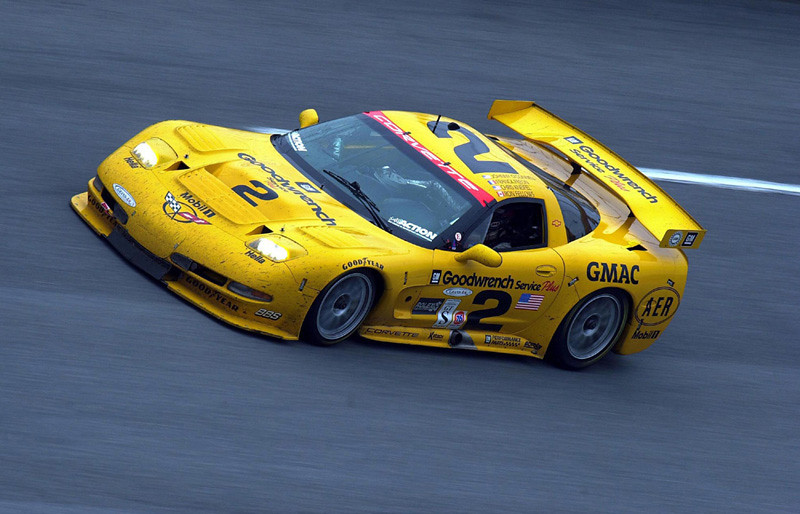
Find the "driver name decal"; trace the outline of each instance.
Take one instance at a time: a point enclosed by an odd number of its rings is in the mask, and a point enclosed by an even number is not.
[[[375,120],[388,129],[417,151],[449,176],[455,180],[468,191],[483,205],[487,205],[495,199],[491,195],[476,185],[436,155],[421,144],[390,120],[380,111],[365,112],[365,114]]]

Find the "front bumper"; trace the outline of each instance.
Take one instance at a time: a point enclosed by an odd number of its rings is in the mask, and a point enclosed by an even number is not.
[[[226,289],[230,279],[201,265],[183,269],[167,255],[161,256],[156,254],[160,249],[148,249],[145,242],[136,238],[135,234],[148,235],[147,227],[141,226],[143,216],[131,216],[118,204],[98,189],[101,185],[95,180],[90,180],[87,191],[71,197],[71,207],[96,233],[104,238],[127,260],[192,304],[219,319],[240,328],[282,339],[297,340],[304,315],[311,301],[301,293],[290,296],[295,284],[288,270],[276,267],[275,272],[286,277],[282,294],[271,302],[261,302],[239,296]],[[189,253],[185,243],[182,253]],[[213,248],[208,248],[209,255],[215,253]],[[185,261],[178,262],[185,267]]]

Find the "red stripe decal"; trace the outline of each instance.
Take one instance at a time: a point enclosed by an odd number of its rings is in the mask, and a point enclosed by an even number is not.
[[[490,194],[477,186],[448,164],[409,135],[405,133],[381,111],[365,112],[365,114],[380,123],[404,141],[464,187],[468,191],[484,206],[495,200]]]

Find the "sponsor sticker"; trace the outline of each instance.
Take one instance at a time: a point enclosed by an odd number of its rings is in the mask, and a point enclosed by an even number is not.
[[[307,195],[305,190],[300,188],[294,187],[291,182],[280,175],[274,169],[259,161],[255,157],[243,152],[238,154],[238,157],[246,162],[258,167],[267,173],[272,183],[278,188],[282,190],[296,195],[307,204],[319,220],[330,226],[336,226],[336,220],[329,217],[318,203]]]
[[[460,300],[454,299],[446,299],[442,306],[437,312],[437,320],[432,327],[437,328],[443,328],[448,326],[453,320],[457,308],[460,303]]]
[[[380,335],[397,337],[410,338],[418,338],[420,333],[409,331],[397,330],[368,327],[364,330],[363,334]]]
[[[630,284],[639,284],[636,274],[639,270],[639,265],[634,265],[629,268],[626,264],[590,262],[587,267],[587,277],[590,281],[599,282],[619,283]]]
[[[290,137],[289,140],[291,145],[295,151],[300,152],[306,152],[307,150],[305,146],[299,133],[295,131],[290,133]]]
[[[272,320],[277,320],[282,317],[282,313],[270,310],[264,309],[262,308],[255,312],[255,316],[256,316]]]
[[[305,191],[311,193],[318,193],[320,192],[316,187],[311,184],[307,182],[296,182],[297,186],[304,190]]]
[[[506,277],[490,277],[477,275],[477,272],[470,275],[462,274],[455,274],[448,270],[442,276],[442,281],[444,285],[464,286],[480,288],[490,288],[511,289],[515,282],[514,278],[510,275]],[[437,284],[439,283],[437,278]]]
[[[430,280],[430,284],[434,285],[438,285],[440,282],[442,271],[440,270],[432,270],[431,278]]]
[[[459,328],[465,324],[467,317],[467,311],[456,311],[454,314],[452,323],[449,326],[449,328]]]
[[[121,200],[129,207],[136,207],[136,200],[133,199],[133,195],[129,193],[127,189],[116,183],[114,183],[114,191]]]
[[[676,232],[670,237],[669,241],[669,245],[673,247],[677,246],[681,241],[683,237],[683,233],[679,231],[677,232]]]
[[[574,136],[567,136],[569,137],[565,137],[565,140],[570,143],[573,144],[581,144],[582,142],[583,141]]]
[[[138,162],[132,157],[127,157],[123,159],[129,166],[131,168],[140,168],[140,166]]]
[[[471,289],[458,287],[449,288],[444,290],[443,293],[448,296],[457,297],[461,297],[473,295],[473,291]]]
[[[659,287],[647,293],[638,304],[635,313],[635,317],[640,326],[654,326],[668,321],[676,312],[680,302],[680,297],[677,291],[670,287]]]
[[[202,225],[210,225],[210,222],[197,216],[197,213],[193,207],[186,203],[178,201],[171,192],[167,192],[165,196],[165,201],[162,206],[164,214],[174,221],[181,223],[194,223]]]
[[[350,269],[357,266],[367,266],[383,270],[385,265],[366,257],[362,257],[364,258],[355,259],[348,262],[342,265],[342,269],[345,270]]]
[[[698,233],[696,232],[687,232],[687,234],[682,244],[682,246],[692,246],[698,235]]]
[[[428,241],[433,241],[439,234],[430,230],[400,218],[392,216],[388,220],[389,223],[404,229],[409,232]]]
[[[515,348],[519,348],[522,344],[522,339],[518,337],[498,335],[486,335],[485,337],[484,344],[488,346],[504,347]]]
[[[442,305],[444,303],[444,299],[428,298],[420,298],[413,308],[412,310],[412,314],[435,314]]]

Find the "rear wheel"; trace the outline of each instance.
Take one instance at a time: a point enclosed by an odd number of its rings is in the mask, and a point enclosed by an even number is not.
[[[324,345],[331,345],[350,337],[359,327],[369,312],[374,303],[376,286],[374,282],[370,276],[360,271],[355,271],[340,276],[323,289],[308,312],[304,324],[304,337],[315,344]]]
[[[601,359],[618,341],[628,315],[628,303],[621,293],[613,290],[605,290],[594,293],[577,304],[564,319],[555,334],[548,350],[547,357],[560,366],[571,369],[579,369],[590,365]]]

